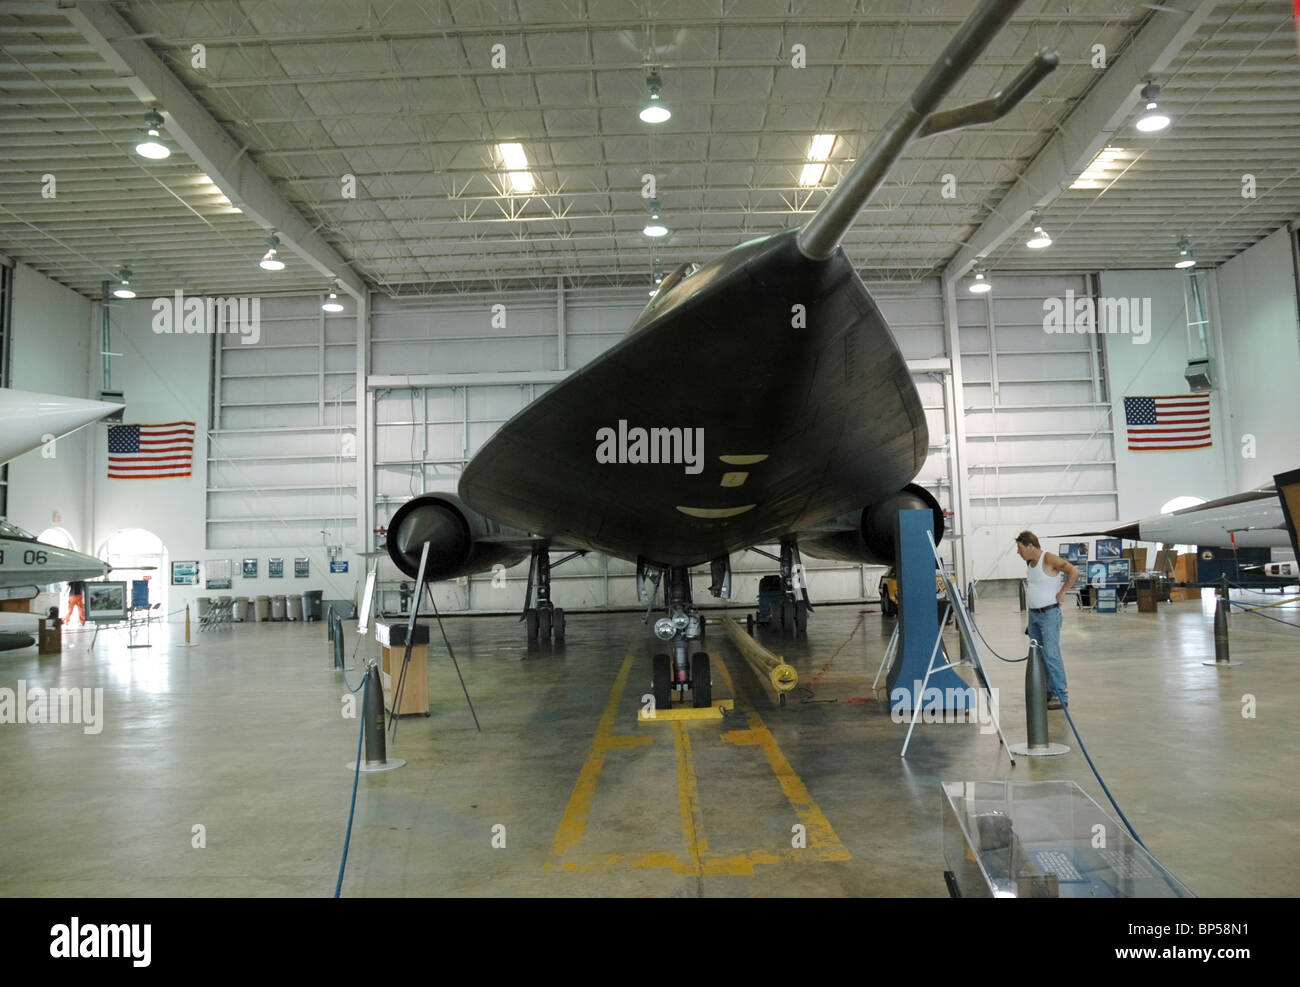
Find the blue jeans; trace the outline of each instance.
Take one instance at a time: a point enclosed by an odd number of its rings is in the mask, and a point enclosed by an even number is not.
[[[1048,693],[1049,699],[1054,696],[1064,703],[1068,703],[1067,681],[1059,645],[1059,638],[1062,621],[1062,613],[1059,606],[1041,613],[1029,612],[1027,632],[1030,638],[1038,641],[1048,678]]]

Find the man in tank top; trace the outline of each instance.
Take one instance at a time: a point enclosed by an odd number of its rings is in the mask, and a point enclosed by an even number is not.
[[[1061,604],[1080,575],[1079,569],[1057,555],[1043,551],[1034,532],[1025,530],[1016,537],[1017,552],[1027,565],[1026,607],[1028,611],[1027,632],[1030,638],[1038,641],[1048,676],[1049,709],[1059,709],[1068,704],[1067,681],[1059,645],[1059,637],[1062,620]]]

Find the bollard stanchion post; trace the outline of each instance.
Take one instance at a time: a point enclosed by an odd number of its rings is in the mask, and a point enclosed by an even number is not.
[[[1019,608],[1019,612],[1026,612],[1026,585],[1024,580],[1020,580],[1018,586]]]
[[[1216,597],[1216,606],[1213,627],[1213,633],[1215,653],[1215,660],[1201,662],[1204,666],[1222,668],[1241,666],[1242,662],[1230,660],[1228,617],[1228,613],[1230,609],[1230,598],[1225,595]],[[1226,584],[1224,588],[1226,594]]]
[[[191,641],[190,605],[187,603],[185,609],[184,632],[184,641],[174,645],[177,647],[196,647],[199,643]]]
[[[327,618],[326,622],[327,628],[327,641],[331,642],[335,639],[334,622],[334,609],[332,603],[328,608]]]
[[[339,615],[335,614],[334,618],[335,626],[333,635],[334,651],[334,663],[336,668],[341,671],[345,670],[346,664],[342,619]]]
[[[383,693],[378,664],[374,658],[368,662],[363,698],[364,752],[360,772],[378,772],[394,770],[405,765],[405,759],[386,757],[385,716]],[[346,766],[349,771],[357,771],[357,764],[354,760]]]
[[[1027,743],[1010,745],[1011,752],[1016,755],[1033,756],[1052,756],[1069,752],[1069,746],[1051,743],[1048,726],[1047,707],[1047,674],[1038,640],[1031,639],[1028,657],[1026,661],[1025,686]]]
[[[966,604],[968,613],[973,615],[976,611],[976,599],[974,583],[970,582],[967,589]]]

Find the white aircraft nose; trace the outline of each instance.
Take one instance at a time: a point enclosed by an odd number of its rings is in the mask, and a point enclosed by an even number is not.
[[[59,437],[98,420],[121,408],[119,404],[62,396],[0,388],[0,464],[41,446],[48,436]]]

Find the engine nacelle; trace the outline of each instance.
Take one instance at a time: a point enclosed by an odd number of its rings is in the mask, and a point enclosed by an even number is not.
[[[845,530],[822,534],[815,532],[801,534],[799,542],[800,549],[816,557],[851,562],[892,565],[894,561],[894,530],[897,513],[902,510],[929,509],[932,513],[936,545],[941,541],[944,531],[943,511],[935,497],[919,485],[909,484],[902,490],[863,508],[856,525]]]
[[[423,544],[429,544],[426,578],[430,581],[444,580],[490,570],[496,565],[513,566],[530,554],[517,543],[528,539],[528,533],[506,528],[470,508],[454,493],[421,494],[400,507],[389,523],[386,547],[391,561],[408,577],[417,578]],[[514,544],[506,544],[486,539],[510,535],[517,539]]]

